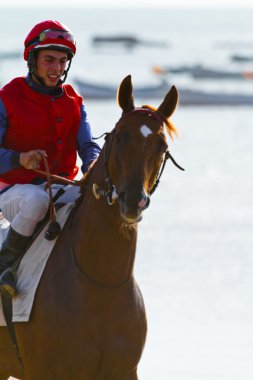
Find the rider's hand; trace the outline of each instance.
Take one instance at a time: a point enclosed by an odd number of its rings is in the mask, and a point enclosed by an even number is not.
[[[47,157],[47,153],[43,150],[31,150],[31,151],[20,153],[20,164],[26,169],[38,169],[40,165],[41,159],[42,161],[42,156]]]

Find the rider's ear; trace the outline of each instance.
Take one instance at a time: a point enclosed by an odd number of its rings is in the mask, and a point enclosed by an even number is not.
[[[178,92],[175,86],[172,86],[169,92],[168,92],[160,106],[158,108],[156,112],[162,116],[165,116],[167,120],[171,115],[172,115],[176,108],[178,101]]]
[[[117,97],[118,103],[121,108],[122,108],[123,112],[124,113],[132,111],[134,108],[134,102],[133,93],[132,95],[133,90],[131,78],[131,75],[128,75],[128,76],[124,78],[119,87]]]

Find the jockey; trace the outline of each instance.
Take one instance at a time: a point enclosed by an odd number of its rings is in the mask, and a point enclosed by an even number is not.
[[[100,152],[100,147],[93,141],[91,131],[82,97],[69,84],[64,84],[73,58],[76,52],[76,47],[73,35],[67,27],[59,22],[48,20],[35,25],[24,41],[24,58],[28,64],[28,76],[15,78],[0,90],[0,209],[3,215],[10,223],[10,227],[1,248],[0,255],[0,293],[7,296],[12,297],[16,292],[16,283],[13,271],[9,269],[18,258],[24,253],[37,224],[44,218],[49,206],[49,196],[43,185],[44,179],[31,169],[45,170],[42,155],[48,159],[49,167],[51,173],[73,179],[79,170],[76,164],[76,157],[78,153],[82,161],[81,169],[83,173],[87,171],[92,162],[97,158]]]

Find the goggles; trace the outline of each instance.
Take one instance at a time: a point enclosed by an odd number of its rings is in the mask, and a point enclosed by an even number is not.
[[[48,29],[44,31],[40,33],[40,34],[38,37],[40,42],[44,41],[46,39],[63,39],[71,42],[74,43],[74,37],[70,32],[61,30],[52,29]]]
[[[37,37],[30,41],[27,47],[36,43],[37,42],[42,42],[48,39],[59,40],[65,40],[75,44],[74,36],[69,32],[68,31],[53,29],[49,29],[42,31]]]

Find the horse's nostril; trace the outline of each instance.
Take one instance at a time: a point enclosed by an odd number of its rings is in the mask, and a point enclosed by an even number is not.
[[[145,207],[146,208],[148,208],[150,203],[150,197],[147,197],[147,201]]]
[[[140,209],[144,209],[148,207],[149,205],[150,200],[148,196],[145,195],[140,201],[139,200],[138,206]]]
[[[126,211],[126,212],[135,214],[140,212],[144,210],[149,206],[150,200],[148,195],[143,191],[142,190],[141,195],[140,192],[121,191],[118,196],[118,200],[121,206],[120,207]]]
[[[138,207],[142,209],[143,208],[145,207],[147,200],[148,199],[143,198],[139,201],[138,206]]]

